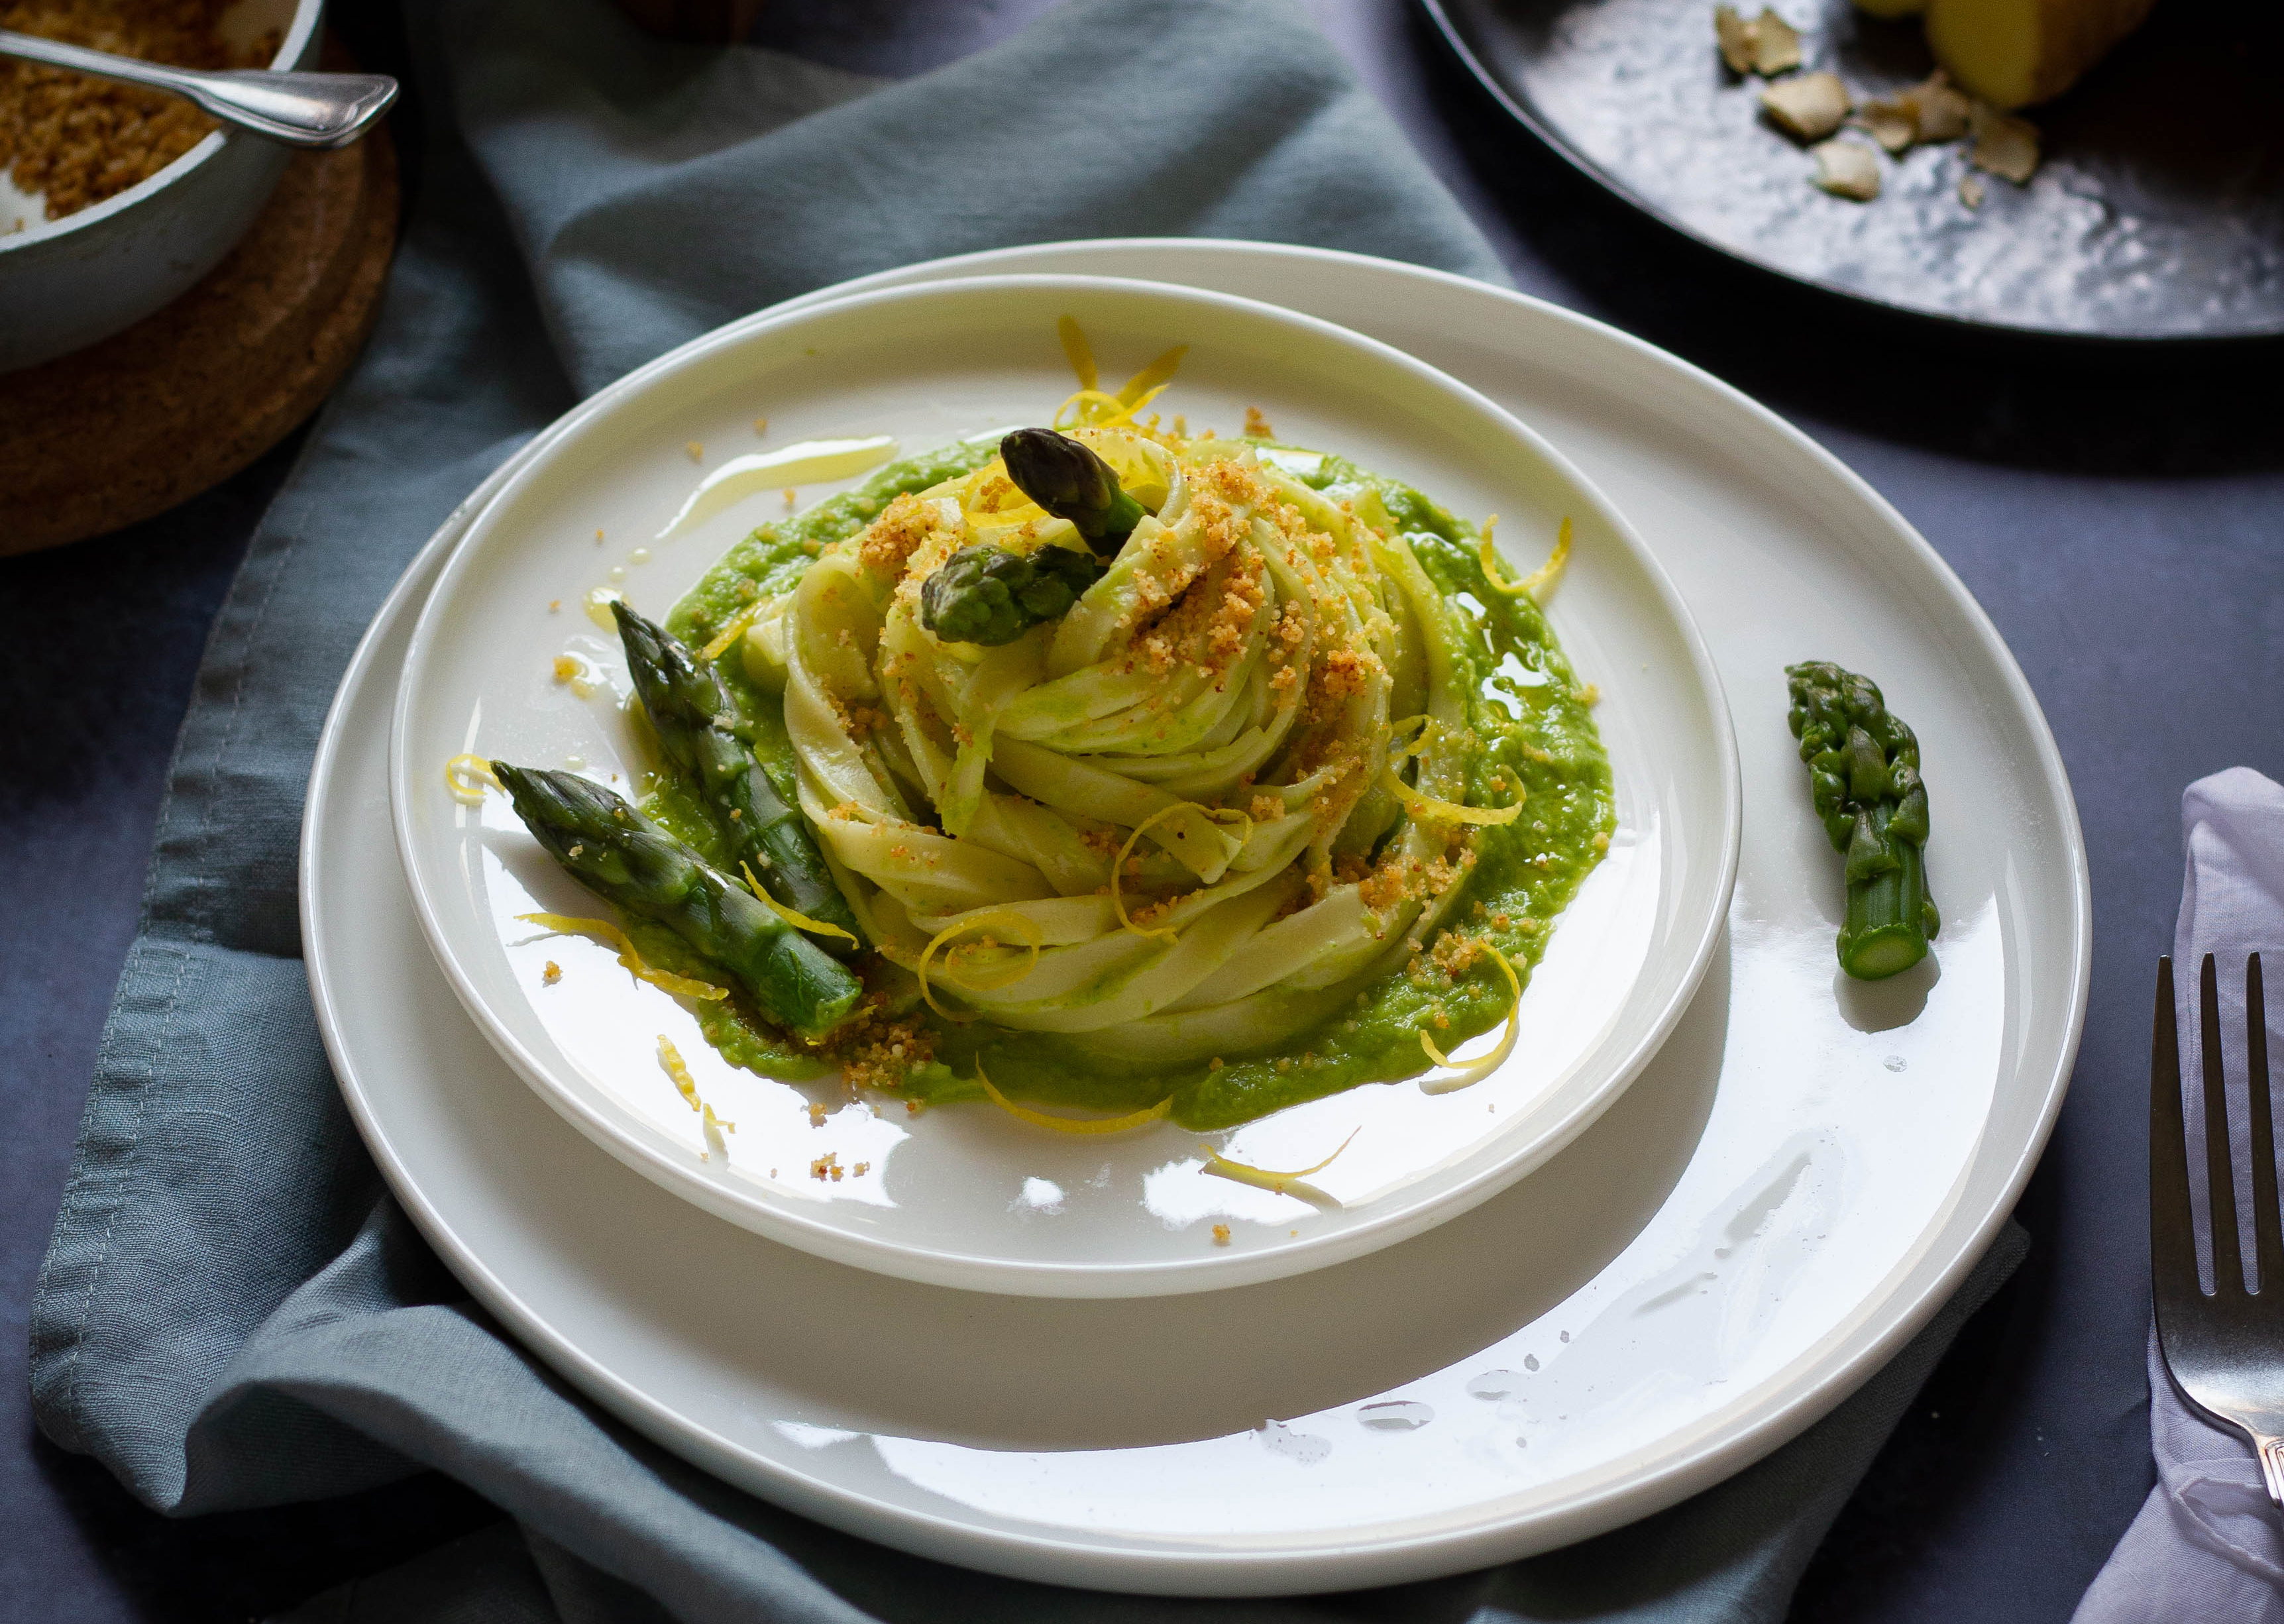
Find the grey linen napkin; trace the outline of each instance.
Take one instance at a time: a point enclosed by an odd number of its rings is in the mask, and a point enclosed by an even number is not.
[[[342,1107],[313,1023],[296,930],[296,839],[305,779],[325,707],[359,633],[418,546],[494,465],[586,392],[722,321],[838,279],[932,256],[1033,240],[1141,233],[1239,236],[1338,246],[1499,280],[1491,252],[1323,42],[1286,0],[1076,0],[988,53],[888,86],[753,51],[666,47],[636,34],[598,0],[431,4],[407,18],[426,117],[420,186],[374,339],[256,534],[203,661],[161,812],[142,925],[122,973],[30,1324],[35,1412],[50,1438],[102,1461],[146,1504],[174,1516],[340,1495],[433,1467],[480,1489],[513,1520],[309,1604],[308,1619],[824,1620],[1431,1618],[1777,1620],[1817,1541],[1965,1316],[2006,1277],[2023,1244],[2012,1229],[1955,1300],[1876,1378],[1818,1427],[1729,1483],[1633,1528],[1517,1566],[1356,1601],[1167,1604],[1005,1581],[884,1550],[778,1511],[716,1481],[599,1414],[502,1333],[440,1266],[386,1193]]]
[[[2239,1433],[2208,1422],[2185,1404],[2165,1370],[2153,1330],[2147,1350],[2152,1442],[2159,1480],[2074,1614],[2073,1624],[2167,1624],[2193,1618],[2203,1624],[2284,1624],[2284,1522],[2268,1499],[2253,1451]],[[2183,1076],[2202,1075],[2201,1028],[2197,1015],[2199,967],[2207,953],[2216,956],[2224,1034],[2244,1032],[2243,960],[2259,951],[2272,987],[2284,984],[2284,786],[2241,766],[2195,781],[2184,792],[2182,815],[2186,871],[2174,949]],[[2240,1088],[2232,1088],[2236,1188],[2249,1189],[2250,1144]],[[2284,997],[2267,994],[2272,1054],[2284,1054]],[[2202,1116],[2201,1091],[2191,1086],[2192,1144]],[[2193,1160],[2198,1211],[2206,1211],[2202,1170]],[[2241,1223],[2245,1257],[2252,1254],[2249,1228]]]

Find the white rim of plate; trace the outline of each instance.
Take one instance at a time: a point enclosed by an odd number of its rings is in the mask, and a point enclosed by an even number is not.
[[[1256,300],[1129,277],[1017,274],[908,283],[764,310],[699,336],[596,393],[543,431],[469,499],[473,508],[417,621],[392,713],[390,765],[392,818],[400,860],[427,944],[461,1003],[497,1050],[564,1117],[614,1157],[692,1204],[770,1238],[843,1264],[956,1289],[1044,1296],[1161,1295],[1250,1284],[1320,1269],[1397,1243],[1481,1204],[1544,1163],[1590,1126],[1654,1058],[1694,996],[1723,935],[1740,855],[1742,779],[1725,692],[1701,630],[1664,568],[1619,511],[1567,457],[1506,410],[1466,384],[1389,345],[1329,322]],[[1140,293],[1238,313],[1361,351],[1404,371],[1519,440],[1586,499],[1648,582],[1688,653],[1692,675],[1705,697],[1721,784],[1717,876],[1695,926],[1686,971],[1644,1027],[1607,1032],[1589,1053],[1620,1052],[1602,1085],[1468,1178],[1421,1193],[1399,1191],[1370,1217],[1334,1232],[1271,1248],[1099,1268],[1037,1261],[997,1259],[885,1240],[800,1208],[723,1189],[554,1078],[551,1067],[494,1015],[446,929],[416,853],[407,802],[419,779],[406,759],[406,738],[425,652],[441,634],[437,623],[456,580],[477,555],[486,518],[533,480],[550,449],[711,351],[822,313],[972,291],[1050,289]]]

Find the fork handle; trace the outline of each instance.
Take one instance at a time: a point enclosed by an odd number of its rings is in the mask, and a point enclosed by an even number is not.
[[[2253,1433],[2252,1437],[2266,1490],[2272,1502],[2280,1509],[2284,1509],[2284,1437]]]
[[[296,147],[324,149],[345,146],[360,137],[395,100],[399,86],[392,77],[372,74],[252,70],[197,70],[152,62],[0,28],[0,59],[13,58],[131,83],[184,97],[216,117],[264,137]]]

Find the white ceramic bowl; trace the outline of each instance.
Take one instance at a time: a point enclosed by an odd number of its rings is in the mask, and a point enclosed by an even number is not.
[[[267,201],[292,154],[286,146],[225,126],[210,133],[181,157],[131,188],[59,220],[48,221],[0,175],[0,372],[26,367],[100,341],[160,308],[203,277],[239,241]],[[227,13],[225,27],[240,38],[278,27],[283,40],[270,66],[279,70],[310,66],[317,55],[325,0],[242,0]]]
[[[1656,1050],[1702,976],[1727,904],[1740,839],[1738,768],[1726,707],[1701,638],[1662,570],[1620,515],[1546,442],[1479,394],[1400,352],[1328,324],[1254,301],[1156,284],[1079,277],[1002,277],[883,292],[724,327],[624,379],[562,419],[469,527],[424,609],[404,665],[392,731],[391,794],[400,852],[431,949],[486,1036],[552,1105],[606,1150],[688,1200],[747,1228],[838,1261],[934,1284],[1037,1296],[1145,1296],[1244,1284],[1334,1263],[1413,1235],[1487,1198],[1553,1155],[1606,1108]],[[1256,405],[1286,437],[1405,478],[1460,511],[1502,513],[1502,535],[1548,541],[1565,513],[1576,519],[1576,550],[1550,616],[1582,676],[1602,686],[1599,721],[1618,783],[1620,831],[1610,855],[1563,916],[1523,1002],[1521,1041],[1506,1066],[1468,1090],[1429,1097],[1412,1083],[1360,1087],[1210,1137],[1230,1157],[1259,1167],[1303,1167],[1362,1129],[1316,1183],[1341,1202],[1336,1210],[1203,1175],[1200,1136],[1165,1123],[1106,1141],[1053,1135],[978,1105],[879,1114],[835,1089],[760,1080],[714,1055],[676,1001],[629,978],[598,943],[538,933],[518,915],[604,911],[548,860],[497,795],[477,811],[447,794],[442,766],[460,751],[631,778],[642,760],[620,705],[627,685],[615,640],[577,613],[580,598],[614,570],[636,608],[662,613],[737,536],[778,506],[773,493],[668,543],[650,540],[699,476],[684,447],[699,441],[709,465],[755,443],[751,419],[766,412],[771,441],[887,433],[916,451],[989,427],[1042,419],[1073,386],[1054,332],[1061,314],[1077,317],[1114,378],[1179,341],[1192,347],[1163,409],[1230,431]],[[710,1105],[739,1128],[714,1155],[656,1058],[659,1035],[671,1035]],[[599,668],[607,686],[584,700],[550,678],[551,659],[567,652]],[[831,1152],[848,1174],[819,1183],[809,1164]]]

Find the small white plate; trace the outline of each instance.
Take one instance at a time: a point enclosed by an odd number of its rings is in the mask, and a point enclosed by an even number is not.
[[[1545,441],[1477,392],[1383,344],[1277,307],[1183,287],[1092,277],[1006,277],[902,288],[745,320],[694,341],[591,400],[541,436],[468,527],[423,609],[404,663],[392,736],[392,794],[398,845],[430,945],[467,1008],[502,1054],[597,1144],[671,1191],[734,1222],[832,1260],[942,1285],[1039,1296],[1142,1296],[1239,1285],[1326,1266],[1412,1236],[1490,1197],[1552,1156],[1600,1115],[1656,1050],[1705,972],[1733,885],[1740,814],[1735,747],[1710,656],[1662,570],[1613,507]],[[982,430],[1044,420],[1074,385],[1055,331],[1061,315],[1076,316],[1114,378],[1178,342],[1191,348],[1161,409],[1235,433],[1249,407],[1264,411],[1284,437],[1404,478],[1463,514],[1501,513],[1503,535],[1544,548],[1569,514],[1577,544],[1550,617],[1583,680],[1595,683],[1620,802],[1613,847],[1563,915],[1523,1001],[1515,1055],[1473,1089],[1431,1097],[1415,1082],[1361,1087],[1206,1139],[1168,1124],[1105,1140],[1052,1134],[979,1104],[921,1113],[851,1101],[838,1087],[762,1080],[720,1059],[672,997],[627,975],[601,944],[542,933],[519,915],[608,912],[550,862],[498,795],[471,809],[447,792],[442,764],[462,751],[628,781],[640,769],[616,640],[580,613],[587,591],[607,583],[661,615],[737,537],[779,506],[773,491],[666,543],[651,539],[708,465],[755,445],[752,419],[767,414],[770,442],[887,433],[918,452]],[[1314,1164],[1354,1134],[1349,1148],[1312,1181],[1339,1202],[1330,1208],[1203,1174],[1207,1149],[1271,1169]],[[658,1059],[658,1037],[669,1036],[734,1136],[712,1147]],[[583,700],[550,674],[561,653],[589,665],[600,685]],[[829,1152],[845,1174],[812,1174]]]
[[[1043,1581],[1189,1595],[1271,1594],[1398,1583],[1545,1551],[1650,1514],[1723,1479],[1795,1435],[1877,1371],[1954,1291],[2012,1208],[2061,1106],[2085,1007],[2091,924],[2084,846],[2060,759],[2031,693],[1989,621],[1924,540],[1827,451],[1719,381],[1597,322],[1480,283],[1379,260],[1263,244],[1146,239],[1049,245],[911,268],[880,280],[1052,269],[1140,275],[1278,300],[1389,338],[1523,413],[1625,505],[1697,608],[1746,727],[1746,842],[1723,949],[1670,1041],[1611,1110],[1536,1175],[1413,1240],[1333,1269],[1231,1292],[1131,1301],[993,1299],[836,1267],[714,1220],[596,1151],[496,1057],[430,959],[389,839],[387,724],[395,680],[419,604],[469,517],[520,468],[513,457],[447,523],[382,610],[343,681],[319,746],[304,824],[302,938],[318,1024],[360,1133],[412,1219],[482,1305],[570,1382],[634,1429],[741,1487],[841,1529],[927,1556]],[[1936,814],[1929,866],[1948,920],[1932,972],[1870,998],[1836,976],[1832,946],[1842,889],[1783,724],[1782,660],[1822,653],[1873,673],[1922,738]]]

